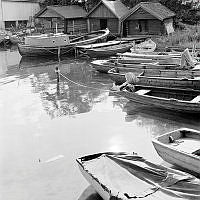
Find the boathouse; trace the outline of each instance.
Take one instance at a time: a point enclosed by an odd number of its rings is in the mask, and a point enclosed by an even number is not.
[[[33,17],[40,9],[40,0],[0,0],[0,29],[7,29],[14,28],[14,29],[20,26],[21,25],[26,26],[27,24]]]
[[[120,34],[121,23],[121,19],[123,15],[127,13],[130,10],[119,0],[102,0],[92,9],[91,9],[87,15],[88,21],[88,28],[89,32],[107,28],[114,34]]]
[[[157,2],[141,2],[131,9],[128,13],[124,15],[122,19],[123,23],[122,22],[123,30],[123,35],[135,35],[148,34],[159,35],[172,33],[174,31],[173,24],[173,18],[176,14],[163,5]]]
[[[44,27],[45,31],[49,29],[50,30],[55,30],[57,25],[58,30],[65,33],[72,34],[84,33],[87,32],[87,19],[85,18],[87,13],[86,12],[83,8],[77,5],[72,5],[68,6],[48,6],[38,12],[35,16],[35,18],[39,19],[39,23]]]

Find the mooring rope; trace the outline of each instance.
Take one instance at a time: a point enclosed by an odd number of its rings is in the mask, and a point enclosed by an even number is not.
[[[58,70],[57,73],[64,78],[70,82],[74,84],[82,87],[91,89],[98,90],[106,92],[113,93],[117,96],[124,97],[116,91],[115,91],[108,89],[103,89],[89,86],[81,84],[70,79],[64,75]]]
[[[58,72],[61,76],[70,82],[76,85],[87,88],[92,89],[99,90],[107,92],[109,92],[111,91],[107,89],[103,89],[89,86],[81,84],[70,79],[64,75],[62,73]]]

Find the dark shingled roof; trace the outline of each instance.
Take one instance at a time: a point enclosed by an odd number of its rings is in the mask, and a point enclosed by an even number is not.
[[[119,0],[102,0],[88,13],[87,17],[88,16],[95,10],[100,6],[98,5],[104,4],[115,16],[119,19],[130,10]]]
[[[123,20],[130,16],[131,15],[135,12],[140,8],[144,9],[146,11],[158,19],[162,21],[165,19],[170,18],[175,16],[175,13],[169,9],[165,6],[157,2],[142,2],[138,4],[129,11],[129,13],[128,13],[123,16]]]
[[[43,13],[45,18],[45,14],[48,13],[46,14],[51,14],[50,16],[55,14],[55,17],[58,16],[68,19],[73,18],[80,18],[85,17],[87,13],[86,12],[83,8],[77,5],[72,5],[68,6],[48,6],[45,8],[39,11],[35,16],[36,17],[42,17]],[[49,13],[48,11],[49,9]]]

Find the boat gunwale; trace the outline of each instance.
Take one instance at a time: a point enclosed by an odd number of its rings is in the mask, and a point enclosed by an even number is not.
[[[159,141],[158,139],[162,137],[167,135],[171,135],[171,134],[179,131],[186,130],[192,132],[198,133],[200,136],[200,131],[194,130],[195,129],[183,128],[179,128],[181,129],[177,129],[166,133],[155,137],[153,139],[152,137],[152,142],[157,152],[157,149],[154,144],[154,143],[158,145],[162,146],[168,149],[170,149],[174,151],[178,152],[182,154],[185,154],[191,158],[196,160],[199,161],[200,161],[200,156],[194,155],[196,154],[189,153],[186,151],[181,150],[176,148],[173,146],[169,146],[169,144],[166,144]]]

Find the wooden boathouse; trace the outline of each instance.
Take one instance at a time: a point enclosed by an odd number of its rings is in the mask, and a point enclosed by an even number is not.
[[[88,31],[87,26],[87,19],[85,18],[87,14],[85,10],[81,7],[77,5],[72,5],[68,6],[48,6],[38,12],[35,16],[39,21],[39,22],[44,28],[46,30],[50,29],[51,30],[56,28],[56,24],[59,31],[62,32],[70,34],[86,33]]]
[[[173,18],[176,14],[163,5],[157,2],[141,2],[131,9],[128,13],[124,15],[122,19],[121,19],[123,23],[122,24],[123,35],[142,35],[140,34],[160,35],[168,33],[168,34],[173,32],[174,31],[173,26]]]
[[[121,19],[123,15],[127,13],[130,10],[119,0],[101,0],[95,7],[91,9],[87,15],[88,21],[88,30],[89,32],[107,28],[114,34],[120,34],[121,23]]]

